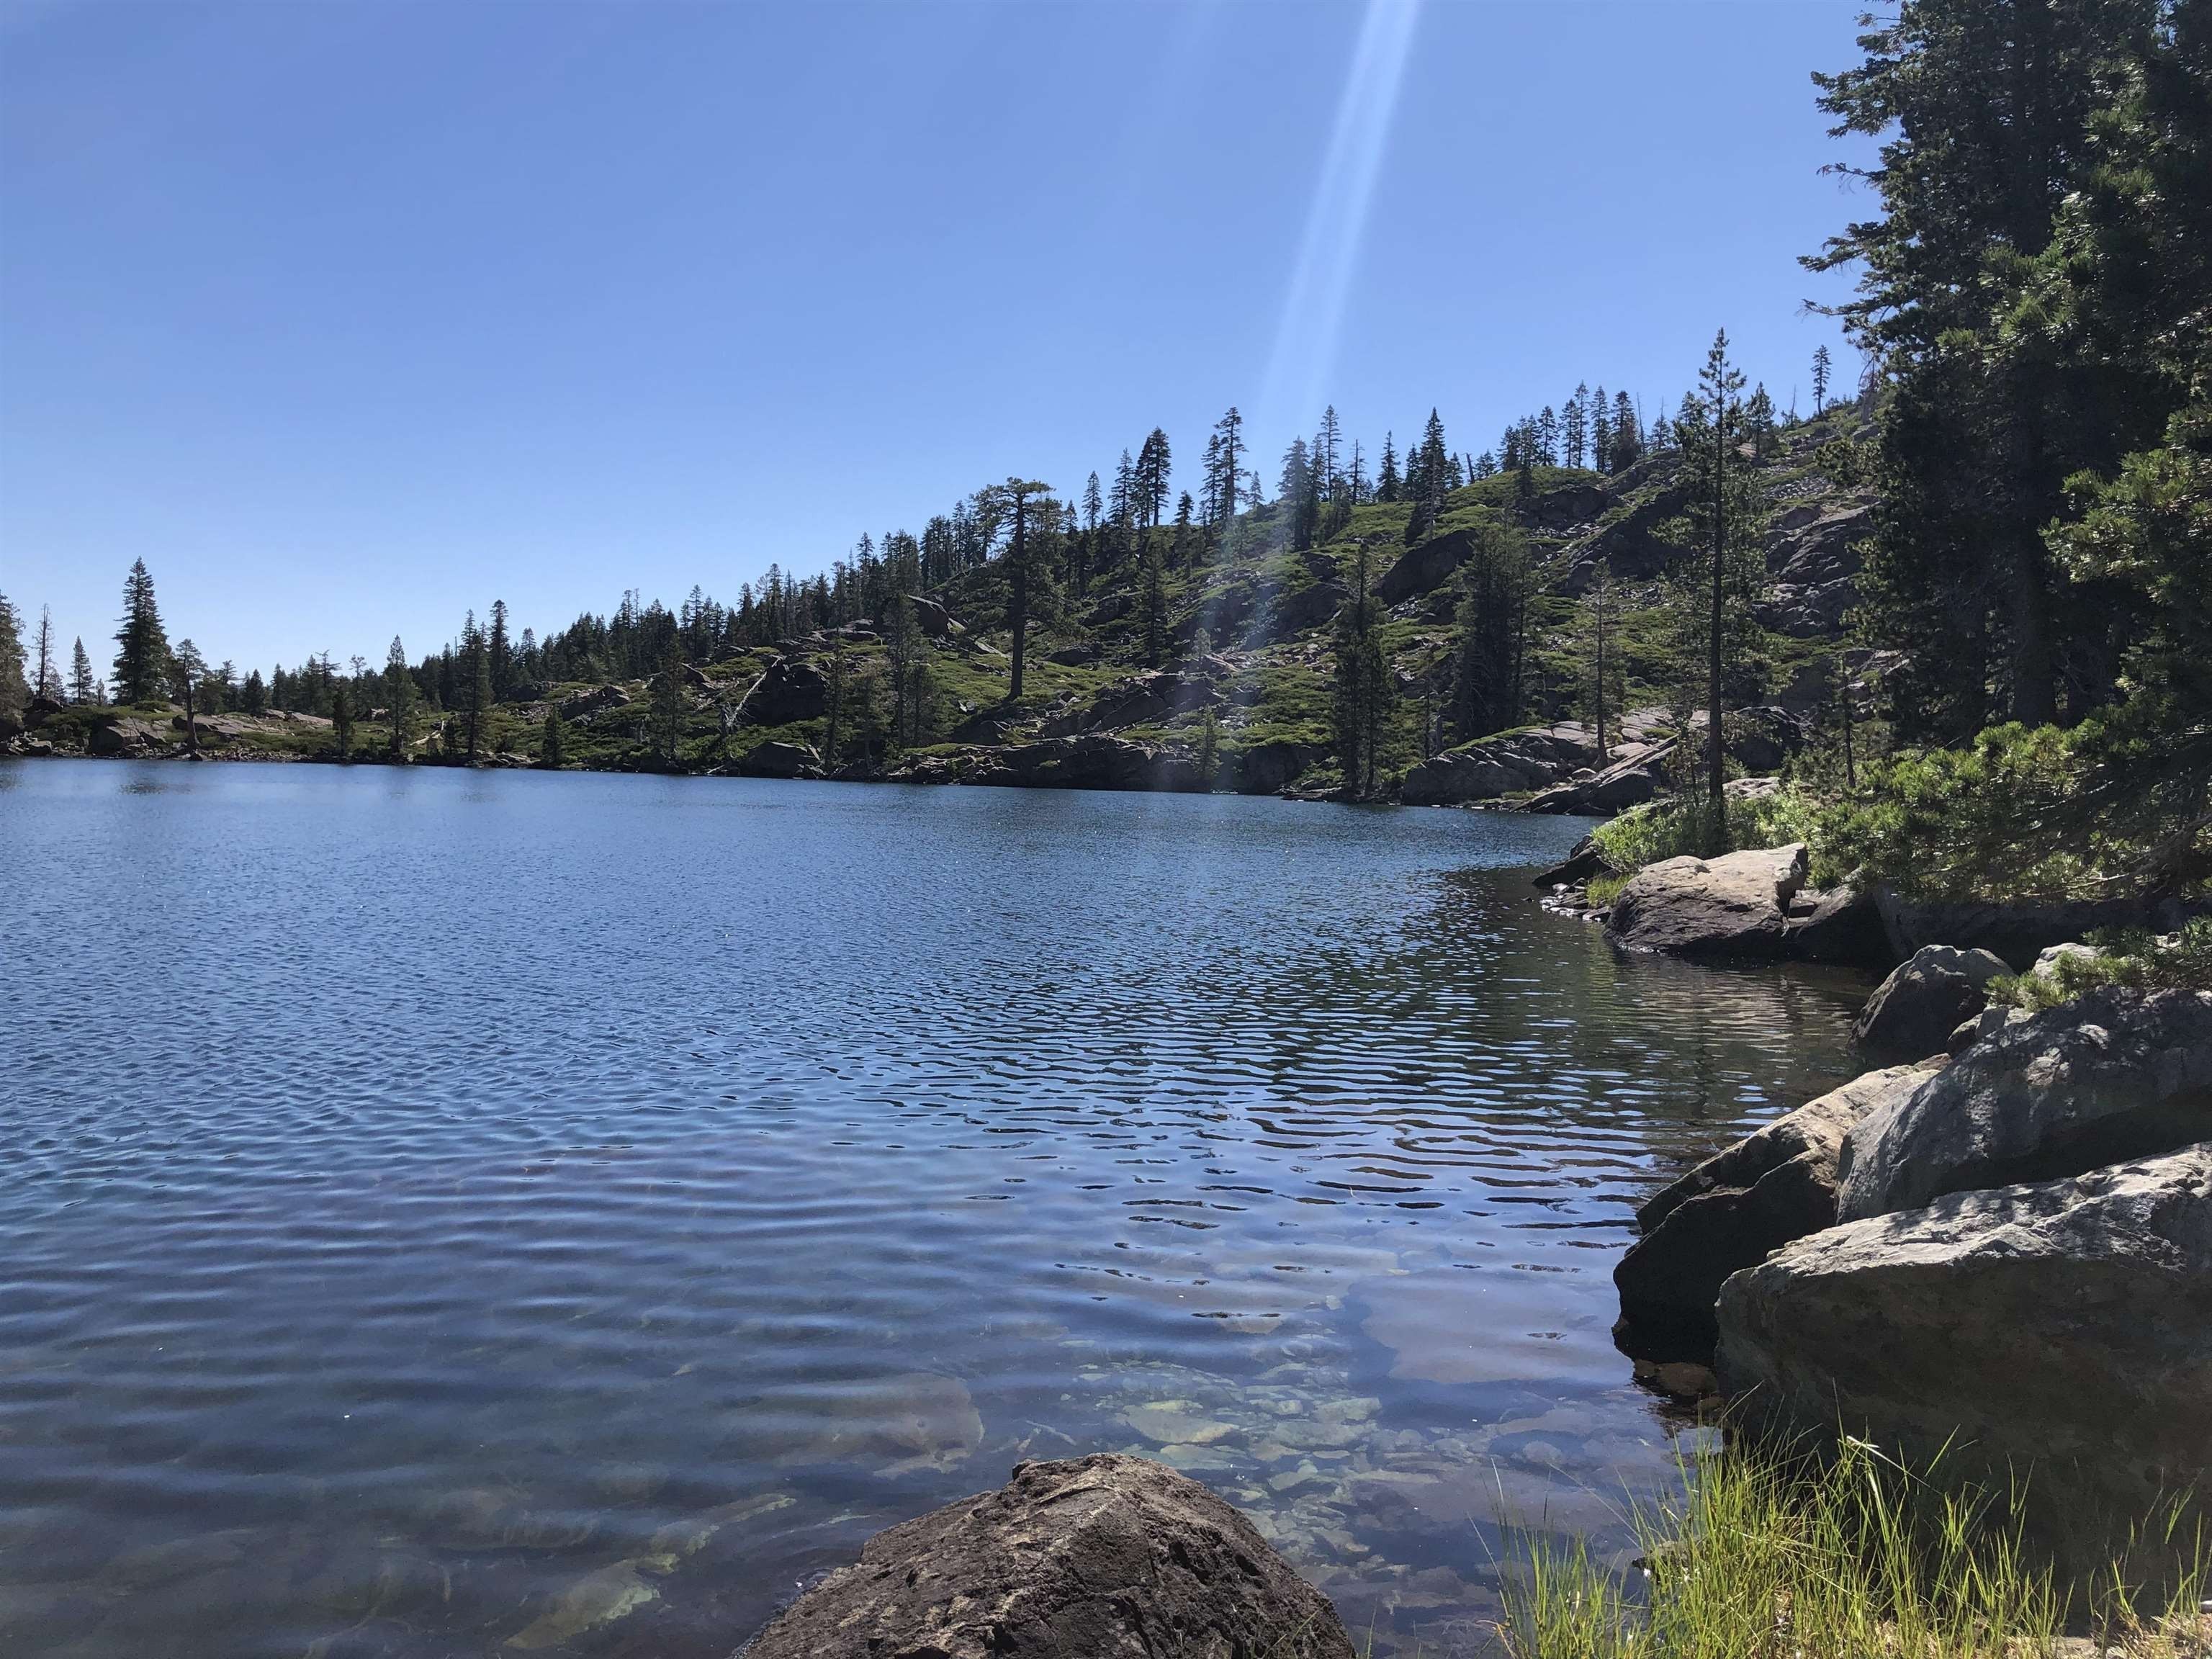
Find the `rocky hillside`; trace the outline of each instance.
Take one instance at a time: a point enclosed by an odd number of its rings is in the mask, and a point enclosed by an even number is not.
[[[1609,813],[1658,792],[1678,736],[1660,708],[1662,645],[1655,608],[1676,550],[1666,532],[1686,507],[1675,457],[1663,452],[1613,476],[1563,467],[1482,478],[1451,493],[1431,536],[1407,546],[1408,504],[1372,501],[1348,509],[1316,546],[1296,550],[1280,504],[1246,514],[1226,546],[1160,573],[1161,625],[1149,626],[1150,580],[1133,556],[1076,587],[1066,572],[1042,572],[1033,586],[1024,696],[1012,699],[1007,584],[1001,562],[984,565],[914,602],[918,632],[902,675],[881,623],[864,622],[684,667],[672,700],[648,681],[521,687],[492,717],[482,749],[496,764],[538,764],[548,715],[561,717],[563,764],[606,769],[669,769],[672,723],[675,769],[759,775],[1080,787],[1329,794],[1340,787],[1332,744],[1333,623],[1358,580],[1361,559],[1385,617],[1380,635],[1397,697],[1383,745],[1395,794],[1413,804],[1498,803],[1545,811]],[[1770,632],[1767,702],[1730,720],[1730,750],[1745,770],[1770,773],[1808,736],[1833,690],[1829,662],[1854,595],[1857,541],[1870,531],[1871,498],[1821,470],[1865,422],[1848,406],[1776,434],[1759,468],[1771,512],[1761,623]],[[1486,522],[1514,526],[1527,538],[1535,574],[1523,678],[1526,724],[1503,733],[1460,733],[1450,721],[1462,568]],[[69,708],[15,740],[34,752],[179,753],[185,736],[178,711]],[[1611,720],[1611,750],[1601,766],[1589,719],[1581,603],[1603,568],[1613,580],[1630,715]],[[338,741],[327,722],[230,716],[201,724],[201,751],[232,758],[328,757]],[[456,721],[432,717],[412,746],[418,761],[453,757]],[[349,752],[368,760],[387,749],[381,709],[355,720]]]

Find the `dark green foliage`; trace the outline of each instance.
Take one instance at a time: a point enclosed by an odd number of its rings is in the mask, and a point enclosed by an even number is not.
[[[0,717],[20,721],[29,700],[30,691],[24,672],[25,655],[18,613],[4,595],[0,595]]]
[[[354,730],[354,720],[350,692],[346,684],[342,682],[335,688],[331,715],[336,757],[342,763],[349,761]]]
[[[160,702],[167,694],[170,664],[170,651],[155,600],[153,581],[143,559],[135,562],[125,584],[124,615],[115,637],[118,648],[111,676],[116,701],[128,705]]]
[[[664,766],[675,770],[681,763],[680,741],[687,708],[682,676],[684,664],[678,643],[672,638],[664,649],[659,672],[651,681],[649,696],[650,730],[654,755]]]
[[[1461,595],[1456,611],[1458,648],[1453,678],[1453,720],[1460,741],[1469,741],[1520,724],[1530,605],[1535,586],[1526,538],[1518,531],[1487,519],[1473,529],[1473,544],[1461,574]]]
[[[411,754],[413,715],[416,696],[401,641],[396,635],[389,647],[381,685],[386,706],[388,727],[387,757],[395,763],[404,763]],[[249,690],[258,685],[258,674],[248,680]]]
[[[92,705],[102,700],[105,692],[92,668],[88,654],[82,639],[78,637],[73,642],[71,667],[69,685],[69,701],[75,705]]]
[[[538,763],[543,769],[561,770],[566,761],[566,733],[564,723],[556,708],[549,707],[541,729]]]
[[[1370,589],[1369,552],[1364,541],[1356,551],[1353,594],[1337,617],[1334,645],[1334,694],[1333,712],[1335,746],[1347,799],[1368,799],[1376,793],[1380,775],[1381,750],[1391,713],[1393,693],[1390,672],[1378,632],[1379,609]]]

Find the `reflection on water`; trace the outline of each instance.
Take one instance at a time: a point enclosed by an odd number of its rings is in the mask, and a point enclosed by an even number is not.
[[[1448,1653],[1487,1612],[1499,1516],[1597,1528],[1671,1465],[1670,1426],[1610,1346],[1611,1270],[1638,1195],[1736,1127],[1840,1076],[1849,983],[1632,960],[1532,902],[1526,867],[1563,851],[1577,825],[1450,811],[1359,812],[1263,801],[273,767],[200,769],[0,763],[7,1066],[0,1139],[0,1648],[63,1655],[719,1655],[878,1526],[1000,1480],[1018,1459],[1125,1448],[1165,1458],[1231,1496],[1377,1641]]]

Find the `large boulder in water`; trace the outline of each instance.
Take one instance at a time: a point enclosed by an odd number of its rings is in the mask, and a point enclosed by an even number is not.
[[[2104,987],[2069,1003],[2007,1025],[1974,1043],[1940,1077],[1911,1097],[1894,1101],[1852,1129],[1843,1158],[1838,1213],[1847,1221],[1917,1208],[1948,1193],[2071,1176],[2123,1159],[2155,1155],[2212,1139],[2212,993],[2176,990],[2149,994]]]
[[[880,1533],[866,1545],[860,1562],[834,1572],[782,1613],[741,1652],[749,1659],[1148,1659],[1158,1655],[1214,1655],[1231,1659],[1352,1659],[1354,1649],[1327,1597],[1302,1581],[1239,1513],[1187,1476],[1147,1459],[1100,1454],[1079,1460],[1021,1463],[1001,1490],[957,1502]]]
[[[2011,971],[2004,961],[1988,951],[1929,945],[1896,968],[1870,997],[1853,1029],[1854,1039],[1872,1057],[1899,1060],[1918,1059],[1946,1050],[1953,1030],[1978,1014],[1987,1004],[1989,982]]]
[[[1769,958],[1782,953],[1789,903],[1807,877],[1807,852],[1802,843],[1782,848],[1742,851],[1706,860],[1686,855],[1656,862],[1637,874],[1617,896],[1607,925],[1612,934],[1630,947],[1693,957]]]
[[[1838,1164],[1848,1133],[1863,1120],[1909,1097],[1936,1073],[1932,1064],[1870,1072],[1783,1115],[1699,1164],[1648,1200],[1637,1212],[1642,1236],[1613,1269],[1624,1317],[1616,1334],[1632,1352],[1670,1357],[1710,1347],[1716,1334],[1714,1306],[1722,1285],[1733,1273],[1758,1263],[1780,1247],[1836,1224]]]
[[[1717,1369],[1725,1389],[1758,1411],[1806,1433],[1860,1432],[1913,1460],[1972,1458],[1999,1483],[2022,1474],[2047,1493],[2079,1489],[2140,1517],[2179,1493],[2212,1499],[2212,1145],[2198,1145],[2162,1158],[2112,1166],[2070,1179],[1948,1194],[1926,1207],[1851,1222],[1796,1243],[1726,1281],[1719,1298]]]

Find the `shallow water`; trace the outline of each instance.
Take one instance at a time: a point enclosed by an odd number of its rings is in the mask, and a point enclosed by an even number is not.
[[[1528,883],[1584,825],[1449,811],[1358,811],[1261,800],[302,767],[0,763],[0,1651],[107,1656],[726,1655],[805,1577],[850,1557],[877,1527],[1001,1480],[1018,1459],[1128,1448],[1168,1457],[1242,1504],[1381,1650],[1471,1646],[1492,1602],[1500,1519],[1617,1531],[1621,1497],[1666,1479],[1680,1425],[1607,1340],[1632,1204],[1681,1164],[1843,1075],[1853,981],[1622,957],[1586,926],[1542,913]]]

